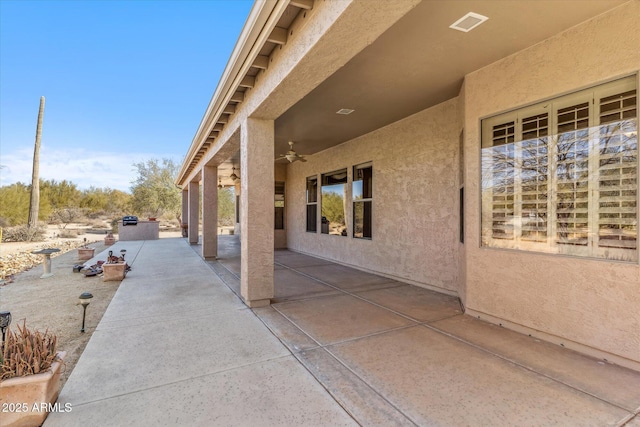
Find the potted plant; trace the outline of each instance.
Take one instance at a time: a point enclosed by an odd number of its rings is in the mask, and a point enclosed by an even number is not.
[[[89,248],[87,244],[87,240],[88,239],[84,238],[84,244],[77,249],[78,251],[78,259],[81,260],[85,261],[90,259],[93,258],[95,249],[93,248]]]
[[[105,245],[108,246],[113,245],[115,242],[115,238],[113,235],[113,233],[108,233],[104,240]]]
[[[2,412],[2,425],[6,427],[31,426],[42,425],[59,394],[59,383],[65,352],[56,352],[57,336],[48,332],[32,331],[26,327],[26,321],[22,326],[18,325],[18,331],[14,334],[10,329],[3,345],[0,369],[0,405],[8,410]]]
[[[124,280],[126,274],[130,269],[124,258],[124,254],[127,250],[121,250],[122,256],[118,257],[114,255],[112,251],[109,251],[108,255],[107,260],[102,266],[103,274],[103,281],[119,281]]]

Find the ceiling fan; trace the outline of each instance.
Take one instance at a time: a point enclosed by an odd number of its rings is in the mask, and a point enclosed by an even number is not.
[[[289,141],[288,143],[290,147],[289,151],[285,154],[280,154],[278,158],[276,158],[276,161],[283,159],[287,159],[290,163],[294,162],[298,160],[304,162],[308,161],[303,157],[305,156],[297,154],[293,148],[294,143],[293,141]]]

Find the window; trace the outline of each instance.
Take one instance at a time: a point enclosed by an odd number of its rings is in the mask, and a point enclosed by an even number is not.
[[[637,261],[638,143],[638,120],[635,76],[483,120],[482,125],[482,245],[629,261]]]
[[[306,219],[307,217],[306,228],[306,232],[317,232],[317,199],[318,187],[317,176],[308,177],[306,181],[306,192],[307,212]]]
[[[352,198],[353,196],[353,237],[371,239],[372,237],[372,209],[373,191],[372,163],[353,166]]]
[[[275,182],[275,229],[280,230],[284,229],[284,225],[285,191],[285,182]]]
[[[347,236],[346,217],[346,206],[345,201],[347,181],[347,169],[343,169],[336,171],[321,175],[322,191],[321,209],[322,213],[321,226],[321,233],[326,234]]]

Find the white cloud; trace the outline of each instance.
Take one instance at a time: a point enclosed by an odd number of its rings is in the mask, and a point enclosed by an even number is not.
[[[121,151],[116,147],[112,150],[104,151],[89,150],[57,151],[48,149],[43,146],[40,153],[40,178],[46,180],[52,180],[60,181],[65,180],[73,182],[81,190],[94,186],[100,188],[107,187],[124,191],[130,191],[131,181],[137,176],[133,164],[151,159],[173,158],[175,162],[181,162],[173,156],[154,153],[133,153],[125,150]],[[3,149],[0,161],[2,168],[0,172],[0,187],[18,182],[30,185],[33,162],[33,150],[22,149],[9,152]]]

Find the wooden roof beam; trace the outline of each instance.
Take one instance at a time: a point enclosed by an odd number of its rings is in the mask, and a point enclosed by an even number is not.
[[[283,45],[286,44],[287,38],[287,29],[279,27],[275,27],[267,39],[268,42],[271,42],[279,45]]]
[[[267,69],[268,67],[269,61],[269,57],[265,55],[258,55],[255,59],[252,65],[252,67],[260,69]]]
[[[290,3],[291,6],[294,6],[302,9],[309,10],[313,8],[313,0],[291,0]]]
[[[251,76],[245,76],[242,80],[239,85],[240,87],[253,88],[255,84],[255,78]]]
[[[230,100],[230,101],[235,102],[243,102],[244,100],[244,92],[236,91],[232,96]]]

